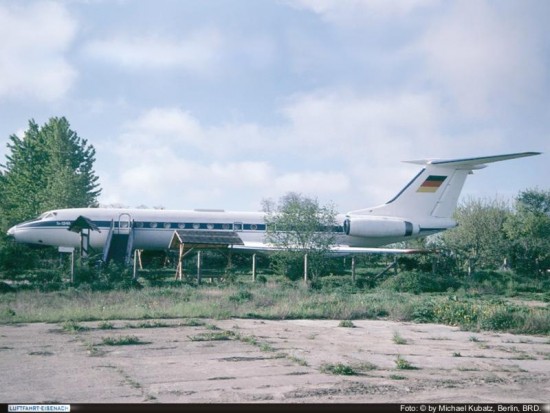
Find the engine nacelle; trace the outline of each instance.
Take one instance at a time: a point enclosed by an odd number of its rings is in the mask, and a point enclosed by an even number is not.
[[[345,234],[347,235],[361,237],[397,237],[410,236],[418,234],[420,230],[420,226],[402,219],[390,217],[377,217],[367,216],[365,217],[350,217],[345,220],[343,224]]]

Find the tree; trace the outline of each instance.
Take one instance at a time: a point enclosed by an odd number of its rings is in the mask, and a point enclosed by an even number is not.
[[[445,248],[450,249],[457,260],[458,265],[469,272],[475,268],[486,269],[498,269],[508,257],[510,243],[504,231],[504,224],[511,214],[510,209],[506,203],[497,199],[476,199],[470,198],[457,207],[455,214],[458,227],[443,233],[440,238]]]
[[[550,191],[546,191],[535,189],[529,189],[519,193],[516,199],[515,210],[508,219],[505,226],[505,232],[512,241],[512,265],[519,271],[525,273],[541,272],[550,268]]]
[[[9,225],[31,218],[48,209],[92,206],[97,204],[97,198],[101,191],[93,167],[95,160],[95,149],[70,129],[69,122],[62,116],[61,118],[52,118],[41,128],[31,119],[29,126],[22,139],[15,135],[11,135],[7,146],[9,151],[4,169],[1,188],[2,194],[0,205],[5,221]]]
[[[336,226],[336,214],[333,205],[321,206],[316,199],[309,198],[297,193],[289,193],[279,199],[277,204],[270,200],[264,200],[263,208],[266,213],[265,221],[267,226],[266,235],[266,241],[283,249],[274,255],[272,261],[275,268],[278,272],[287,274],[292,278],[297,278],[302,273],[304,253],[308,255],[308,269],[313,279],[319,276],[326,263],[327,254],[336,241],[336,234],[334,230]]]
[[[10,226],[37,216],[43,212],[50,209],[93,206],[97,205],[97,198],[101,191],[93,167],[95,160],[95,149],[70,129],[69,123],[64,117],[58,118],[53,117],[42,128],[33,120],[29,120],[29,126],[22,138],[14,134],[9,137],[8,148],[5,165],[0,165],[0,203],[0,261],[2,269],[20,270],[25,266],[32,265],[37,254],[29,255],[25,248],[5,242],[5,231]]]
[[[44,178],[47,155],[45,149],[46,145],[39,131],[39,126],[33,121],[29,121],[29,128],[25,133],[24,137],[20,138],[16,135],[11,135],[7,146],[11,154],[6,155],[7,161],[3,175],[1,204],[5,225],[11,225],[37,215],[39,211],[43,195],[43,189],[45,185]]]

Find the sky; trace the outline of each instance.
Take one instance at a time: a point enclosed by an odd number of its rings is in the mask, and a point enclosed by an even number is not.
[[[513,199],[519,191],[531,188],[550,190],[550,32],[548,28],[550,2],[543,0],[204,0],[112,0],[18,1],[0,0],[0,164],[4,163],[10,135],[22,136],[32,118],[41,126],[52,117],[65,116],[79,136],[96,149],[95,170],[102,188],[101,205],[147,206],[174,209],[214,208],[259,211],[263,200],[276,199],[293,190],[344,212],[381,204],[392,198],[418,171],[418,166],[400,161],[429,158],[459,158],[538,150],[544,155],[492,164],[468,178],[461,199],[472,197]]]

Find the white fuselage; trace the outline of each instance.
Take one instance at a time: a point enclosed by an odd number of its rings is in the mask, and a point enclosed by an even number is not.
[[[95,208],[79,208],[77,209],[64,209],[46,212],[35,220],[25,222],[12,227],[8,232],[17,242],[49,246],[78,247],[81,241],[80,234],[68,230],[69,226],[80,216],[88,218],[98,227],[100,231],[90,231],[90,246],[95,249],[103,249],[112,225],[116,231],[127,231],[131,226],[134,238],[133,245],[134,249],[163,250],[168,249],[175,230],[223,230],[237,232],[245,245],[265,245],[266,226],[263,212],[237,212],[214,210],[162,210]],[[353,247],[374,247],[426,235],[442,230],[441,226],[436,229],[425,229],[422,234],[416,233],[412,236],[398,236],[389,233],[387,237],[380,234],[374,237],[350,236],[344,234],[344,222],[347,216],[340,213],[337,217],[338,226],[334,228],[337,234],[337,243]],[[444,223],[449,226],[455,224]]]

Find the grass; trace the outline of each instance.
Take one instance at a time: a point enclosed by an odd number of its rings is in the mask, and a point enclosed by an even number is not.
[[[171,325],[167,323],[160,321],[157,320],[153,321],[145,321],[137,323],[134,324],[130,323],[125,326],[128,328],[162,328],[171,327]]]
[[[394,362],[395,362],[396,366],[397,369],[402,370],[414,370],[418,369],[418,368],[414,366],[408,361],[399,355],[398,355]]]
[[[89,328],[81,325],[76,322],[72,320],[67,320],[69,321],[64,322],[62,328],[63,331],[69,333],[73,334],[89,330]]]
[[[400,332],[394,332],[393,338],[393,342],[396,344],[400,345],[404,345],[408,343],[409,342],[398,333]]]
[[[327,363],[320,366],[320,372],[330,374],[337,375],[357,375],[359,374],[352,366],[341,363],[331,364],[333,363]]]
[[[275,352],[276,350],[274,347],[267,343],[261,343],[259,346],[260,350],[266,352]]]
[[[352,321],[350,320],[341,320],[338,326],[340,327],[347,328],[354,328],[356,327]]]
[[[323,373],[337,375],[360,375],[367,371],[375,370],[379,367],[369,362],[362,362],[364,363],[350,365],[342,363],[325,363],[320,366],[320,371]]]
[[[395,321],[433,322],[456,326],[472,331],[490,330],[526,334],[550,334],[550,308],[546,306],[527,307],[516,304],[510,306],[498,298],[494,298],[440,294],[416,294],[395,292],[384,290],[353,290],[340,288],[318,290],[306,287],[300,282],[254,284],[241,282],[238,286],[230,284],[193,286],[185,285],[166,287],[146,287],[140,290],[93,291],[84,287],[48,292],[25,290],[0,294],[0,323],[53,322],[63,322],[101,321],[106,324],[111,320],[144,320],[143,328],[161,327],[162,322],[150,322],[146,325],[147,320],[157,320],[174,318],[187,320],[182,325],[204,325],[200,318],[227,319],[232,317],[270,319],[323,319],[342,320],[340,327],[351,327],[355,319],[374,319],[383,318]]]
[[[98,328],[104,330],[110,330],[115,329],[115,327],[113,323],[106,321],[104,321],[98,324]]]
[[[292,355],[288,355],[287,358],[291,361],[301,366],[306,367],[309,365],[307,361],[305,359],[295,356]]]
[[[223,331],[219,332],[215,332],[201,333],[193,336],[189,336],[190,341],[218,341],[231,340],[235,337],[231,332],[227,331]]]
[[[102,344],[104,345],[113,346],[134,345],[149,344],[140,340],[137,336],[133,336],[127,335],[128,336],[110,337],[102,337]]]

